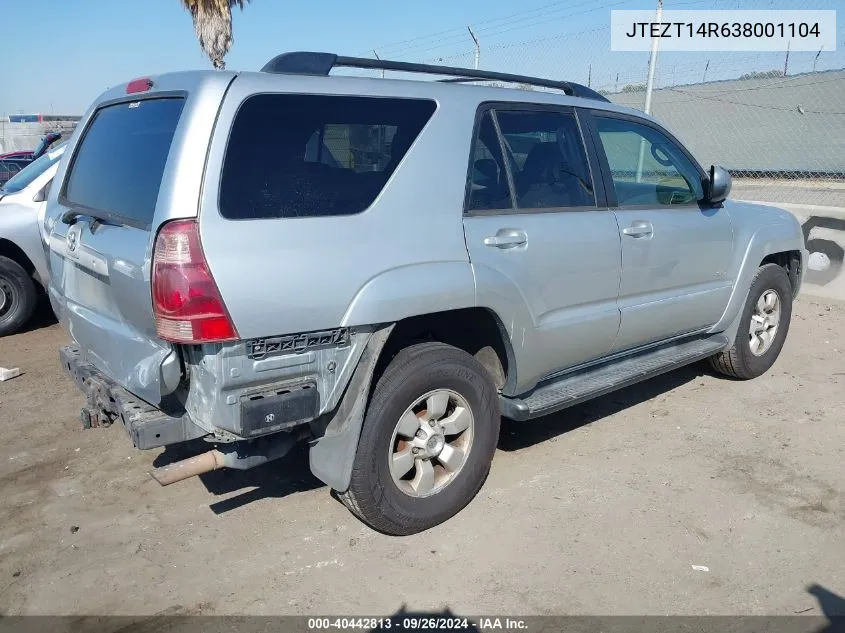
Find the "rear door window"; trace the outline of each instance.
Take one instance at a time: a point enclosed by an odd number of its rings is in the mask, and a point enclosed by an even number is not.
[[[184,103],[184,98],[157,98],[121,103],[104,107],[97,111],[87,129],[72,161],[61,202],[67,206],[86,208],[145,228],[151,224],[168,155]]]
[[[492,113],[488,110],[484,114],[479,123],[473,153],[473,160],[470,171],[468,206],[469,211],[511,209],[513,205],[506,169],[499,139],[492,118]]]
[[[222,216],[229,219],[247,219],[313,217],[348,215],[363,211],[371,205],[436,108],[435,102],[430,100],[314,95],[263,94],[251,97],[240,107],[232,128],[222,170],[219,205]]]
[[[502,135],[510,157],[517,205],[521,209],[595,207],[596,201],[593,184],[578,124],[573,113],[549,111],[514,111],[505,110],[496,112]]]

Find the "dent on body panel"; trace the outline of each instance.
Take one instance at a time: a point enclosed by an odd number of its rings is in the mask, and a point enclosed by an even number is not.
[[[516,282],[499,270],[477,261],[472,263],[473,271],[477,286],[476,295],[477,305],[488,309],[498,316],[504,326],[513,346],[517,348],[523,347],[525,343],[525,331],[536,327],[536,320],[522,289]],[[518,302],[513,299],[519,297]]]

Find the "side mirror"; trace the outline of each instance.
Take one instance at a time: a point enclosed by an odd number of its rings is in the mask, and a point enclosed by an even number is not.
[[[720,203],[726,200],[730,193],[732,186],[732,178],[730,174],[725,168],[713,165],[710,170],[707,197],[707,201],[712,204]]]

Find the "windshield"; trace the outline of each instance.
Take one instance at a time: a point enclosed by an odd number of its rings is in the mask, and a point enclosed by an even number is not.
[[[28,165],[16,174],[2,186],[2,190],[7,194],[20,192],[61,158],[65,148],[64,142],[53,150],[46,153]]]

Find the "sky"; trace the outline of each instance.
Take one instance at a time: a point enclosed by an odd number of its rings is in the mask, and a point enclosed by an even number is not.
[[[242,11],[234,9],[234,44],[226,59],[229,70],[257,70],[277,53],[294,50],[328,51],[347,55],[372,56],[374,48],[385,58],[471,66],[474,47],[465,26],[472,25],[481,42],[481,68],[578,81],[607,89],[644,80],[648,61],[647,53],[610,53],[610,9],[652,9],[657,0],[458,0],[394,1],[382,0],[324,0],[314,3],[279,0],[254,0]],[[196,41],[190,16],[177,0],[0,0],[0,46],[7,61],[0,76],[0,113],[81,114],[105,88],[136,78],[170,71],[211,67]],[[744,71],[783,67],[782,54],[673,54],[661,57],[658,67],[658,86],[738,76]],[[764,9],[840,9],[837,16],[839,51],[822,53],[818,70],[845,67],[845,0],[665,0],[666,9]],[[795,72],[811,70],[813,53],[794,54],[790,63]]]

